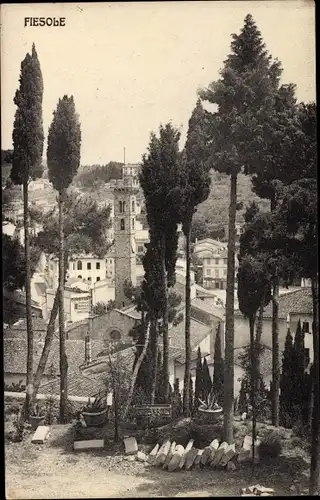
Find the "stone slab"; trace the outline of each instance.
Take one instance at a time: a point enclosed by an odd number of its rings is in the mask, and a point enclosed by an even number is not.
[[[48,426],[38,426],[34,434],[31,442],[34,444],[43,444],[47,437],[48,437],[50,429]]]
[[[137,453],[138,451],[138,447],[137,443],[136,438],[132,437],[126,437],[125,439],[124,437],[125,453],[127,455],[133,455]]]
[[[104,448],[104,440],[87,440],[85,441],[75,441],[74,444],[74,450],[78,450],[95,449],[99,449]]]

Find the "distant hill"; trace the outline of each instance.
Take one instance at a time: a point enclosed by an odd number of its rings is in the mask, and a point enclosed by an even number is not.
[[[95,189],[100,186],[108,182],[112,179],[118,179],[122,178],[122,171],[123,163],[112,161],[105,165],[101,165],[81,166],[73,182],[73,184],[79,187],[90,189],[93,188]]]

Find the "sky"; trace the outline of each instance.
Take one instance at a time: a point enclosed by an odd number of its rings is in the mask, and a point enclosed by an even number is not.
[[[197,90],[217,79],[224,60],[230,51],[231,34],[240,32],[246,15],[250,12],[256,22],[270,53],[282,62],[283,70],[282,83],[296,83],[298,101],[315,101],[315,9],[313,0],[209,1],[197,2],[177,2],[37,4],[1,4],[1,75],[2,149],[12,148],[12,131],[15,109],[13,98],[18,85],[21,62],[35,43],[42,70],[44,85],[43,116],[45,137],[59,98],[66,94],[74,96],[77,111],[80,115],[82,134],[81,165],[105,164],[112,160],[123,161],[126,147],[126,162],[139,162],[148,145],[150,133],[169,121],[181,130],[181,148],[183,146],[190,116],[197,99]],[[24,17],[65,17],[65,27],[24,27]]]

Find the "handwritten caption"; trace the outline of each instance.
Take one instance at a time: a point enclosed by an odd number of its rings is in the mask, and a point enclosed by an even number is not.
[[[37,18],[39,17],[25,17],[24,20],[24,27],[41,27],[45,26],[52,27],[50,26],[57,27],[63,27],[65,26],[66,18],[64,17],[58,17],[60,18],[52,17],[46,17],[48,18],[43,17]]]

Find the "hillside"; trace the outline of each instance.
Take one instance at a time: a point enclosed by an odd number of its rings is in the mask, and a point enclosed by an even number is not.
[[[212,173],[211,190],[208,199],[199,206],[196,214],[194,217],[195,225],[208,226],[210,232],[214,232],[213,237],[217,237],[224,238],[224,233],[223,229],[228,223],[229,200],[230,194],[230,181],[229,177],[214,171]],[[237,210],[237,222],[242,222],[244,213],[248,205],[251,201],[255,200],[263,211],[269,210],[269,204],[268,200],[262,200],[255,195],[252,191],[250,177],[243,174],[239,174],[238,179],[238,185],[237,196],[238,202],[243,203],[241,210]]]

